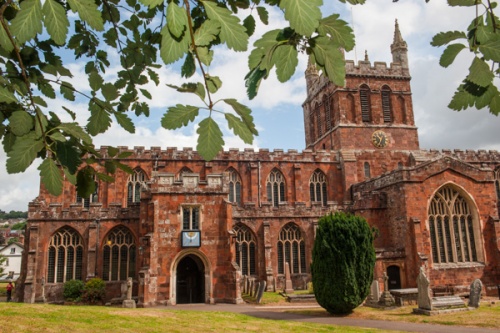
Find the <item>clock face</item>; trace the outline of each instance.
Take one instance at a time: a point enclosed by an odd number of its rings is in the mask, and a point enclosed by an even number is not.
[[[389,139],[385,133],[384,131],[378,130],[379,131],[375,131],[372,135],[372,142],[374,146],[378,148],[382,148],[386,147],[389,142]]]
[[[200,242],[200,231],[184,231],[183,230],[181,240],[182,238],[182,247],[200,247],[201,243]]]

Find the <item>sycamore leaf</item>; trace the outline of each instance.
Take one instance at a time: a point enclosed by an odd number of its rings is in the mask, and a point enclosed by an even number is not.
[[[500,62],[500,33],[495,33],[497,34],[492,34],[492,35],[489,40],[481,44],[479,47],[480,52],[484,54],[485,60],[491,60],[496,62]]]
[[[475,57],[469,69],[469,74],[466,79],[470,81],[479,86],[486,87],[493,82],[494,74],[490,70],[489,65],[482,59]]]
[[[92,143],[92,139],[78,123],[63,123],[58,126],[60,130],[68,135],[77,139],[80,140],[87,145],[91,145]]]
[[[242,139],[245,143],[250,144],[253,142],[253,135],[243,121],[237,117],[231,114],[230,114],[225,113],[225,117],[228,123],[229,128],[233,130],[233,133]]]
[[[207,86],[210,93],[214,94],[215,93],[219,90],[222,85],[222,82],[219,77],[215,76],[209,76],[208,73],[205,77]]]
[[[197,151],[206,161],[210,161],[216,156],[218,152],[222,150],[224,144],[223,135],[217,123],[210,117],[203,120],[199,123],[199,128],[197,129],[198,137]]]
[[[446,68],[447,67],[452,64],[456,57],[466,46],[462,44],[451,44],[447,46],[440,58],[439,62],[441,66]]]
[[[189,38],[186,38],[184,34],[178,39],[174,39],[167,26],[165,26],[161,31],[162,38],[161,42],[160,55],[166,65],[173,63],[183,57],[186,52],[187,54],[189,47]]]
[[[195,31],[194,35],[195,45],[200,46],[206,46],[216,39],[216,37],[220,30],[220,24],[219,22],[208,19]]]
[[[64,167],[66,167],[71,174],[75,174],[78,168],[81,163],[80,153],[79,152],[73,143],[69,141],[63,142],[57,142],[55,151],[57,159]]]
[[[53,195],[57,196],[62,193],[63,181],[61,170],[51,158],[46,158],[37,169],[40,170],[41,181],[46,189]]]
[[[315,32],[320,20],[322,16],[321,11],[319,7],[323,4],[321,0],[280,0],[279,6],[285,13],[285,19],[290,22],[290,27],[298,33],[307,37],[310,37]]]
[[[251,114],[251,110],[246,106],[240,103],[235,99],[223,99],[224,102],[232,107],[234,111],[238,114],[245,125],[252,134],[257,135],[258,135],[258,131],[256,130],[253,118]]]
[[[14,94],[5,88],[1,86],[0,87],[0,102],[5,103],[14,103],[18,102]]]
[[[328,38],[324,37],[317,37],[313,46],[312,49],[317,62],[325,71],[326,76],[335,84],[339,86],[345,86],[345,61],[343,55],[340,50],[330,43]]]
[[[465,33],[461,31],[450,31],[446,32],[442,32],[437,34],[432,38],[431,45],[436,47],[444,45],[449,43],[457,39],[467,39],[467,37]]]
[[[294,46],[290,45],[279,45],[275,50],[272,56],[272,60],[276,66],[276,71],[278,80],[283,83],[289,80],[293,75],[298,64],[298,53]]]
[[[61,4],[54,0],[45,0],[42,9],[44,17],[44,23],[46,28],[52,39],[56,44],[61,45],[65,43],[68,31],[69,25],[69,20],[67,19],[66,12],[64,8]]]
[[[131,119],[124,113],[116,112],[114,114],[117,121],[122,127],[123,128],[130,133],[135,133],[135,126]]]
[[[9,118],[9,126],[13,134],[17,136],[22,136],[28,133],[32,130],[34,124],[34,120],[32,115],[25,111],[14,111]]]
[[[31,40],[38,34],[42,34],[42,8],[40,0],[28,0],[20,2],[20,9],[15,17],[12,21],[10,28],[12,33],[20,44],[23,44],[27,41]]]
[[[89,103],[89,107],[91,114],[88,120],[87,129],[89,134],[94,136],[100,133],[104,133],[111,125],[111,118],[107,110],[100,106],[95,103]]]
[[[180,7],[173,1],[167,4],[167,25],[170,32],[177,38],[181,37],[182,33],[185,31],[188,24],[186,12],[183,8]]]
[[[198,114],[199,108],[194,106],[177,104],[175,107],[169,107],[162,119],[161,122],[162,127],[169,129],[176,129],[186,125],[190,122],[194,121],[195,118]]]
[[[260,19],[262,23],[264,23],[266,26],[269,22],[269,14],[266,8],[261,6],[258,6],[257,8],[257,12]]]
[[[355,43],[354,39],[354,35],[352,30],[345,21],[339,19],[340,14],[334,14],[332,15],[320,20],[318,31],[321,35],[325,36],[329,36],[333,42],[347,51],[351,51],[354,47]]]
[[[245,27],[238,22],[240,22],[239,18],[233,15],[230,10],[224,7],[219,7],[216,2],[202,1],[207,15],[209,19],[219,22],[221,28],[219,36],[221,42],[225,42],[229,48],[238,51],[246,51],[248,44],[248,35],[245,31]]]
[[[44,144],[42,140],[36,136],[35,132],[30,132],[29,134],[19,137],[17,137],[10,151],[6,152],[8,157],[6,162],[7,172],[11,174],[23,172],[30,166],[37,156],[38,152],[39,152],[44,148]]]
[[[69,4],[72,11],[78,13],[80,18],[84,21],[88,23],[92,28],[98,31],[104,30],[103,20],[102,19],[101,12],[98,8],[94,0],[66,0]]]

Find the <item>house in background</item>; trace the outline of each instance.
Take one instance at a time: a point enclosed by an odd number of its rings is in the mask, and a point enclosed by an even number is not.
[[[0,280],[10,280],[15,281],[19,278],[21,270],[22,253],[24,249],[23,244],[16,242],[7,245],[0,249],[0,255],[1,255],[7,258],[3,266],[5,275],[0,278]]]

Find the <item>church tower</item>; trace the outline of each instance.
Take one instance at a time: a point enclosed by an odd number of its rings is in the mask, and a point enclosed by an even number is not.
[[[306,71],[306,75],[308,96],[303,105],[304,119],[306,138],[306,148],[316,150],[353,150],[365,149],[388,150],[418,150],[419,146],[417,128],[414,122],[407,45],[403,38],[396,20],[393,42],[391,46],[392,62],[388,65],[383,62],[370,62],[366,53],[364,59],[356,64],[351,60],[346,60],[346,82],[344,87],[336,86],[323,76],[318,76],[315,67],[310,65]]]

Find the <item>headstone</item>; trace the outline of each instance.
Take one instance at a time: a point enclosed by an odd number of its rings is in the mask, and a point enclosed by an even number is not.
[[[125,281],[121,283],[121,297],[122,299],[126,299],[127,293],[127,281]]]
[[[266,281],[262,281],[258,290],[256,298],[256,302],[260,304],[263,296],[263,294],[266,289],[266,285],[267,285]]]
[[[378,302],[380,298],[380,293],[379,284],[378,280],[373,280],[371,286],[371,293],[370,291],[371,300],[374,302]]]
[[[470,290],[469,301],[468,306],[471,307],[477,308],[480,306],[480,302],[482,289],[482,283],[480,279],[475,279],[470,286]]]
[[[386,307],[390,307],[395,305],[395,301],[388,288],[388,277],[385,271],[383,276],[384,282],[384,290],[378,302],[379,305]]]
[[[241,287],[242,293],[245,294],[246,292],[246,282],[247,276],[245,275],[244,274],[242,278],[241,282],[242,280]]]
[[[292,285],[290,269],[289,264],[287,261],[285,264],[285,286],[284,291],[287,295],[288,294],[294,293],[293,285]]]
[[[134,300],[132,298],[132,291],[133,281],[131,277],[130,276],[127,280],[127,291],[126,298],[123,302],[122,307],[125,308],[136,308],[136,304]]]
[[[255,280],[252,278],[250,281],[248,294],[251,296],[252,296],[252,291],[254,290],[254,286]]]
[[[432,304],[431,291],[429,286],[430,282],[426,275],[424,271],[424,266],[420,267],[420,272],[417,278],[418,294],[418,305],[419,309],[432,310]]]
[[[260,287],[261,282],[257,281],[254,286],[254,288],[252,292],[252,297],[256,297],[257,295],[257,293]]]

